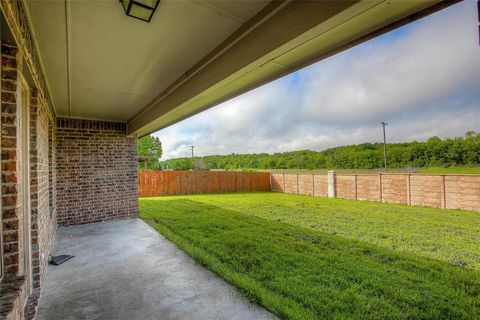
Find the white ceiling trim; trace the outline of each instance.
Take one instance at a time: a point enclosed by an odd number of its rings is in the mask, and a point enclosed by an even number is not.
[[[53,110],[57,110],[55,106],[55,102],[53,98],[48,77],[46,75],[45,68],[42,57],[39,47],[38,43],[38,39],[35,32],[35,28],[33,28],[33,24],[31,20],[31,17],[28,6],[23,3],[25,2],[21,2],[22,5],[25,13],[25,17],[30,31],[35,48],[42,74],[44,75],[44,79],[48,93],[48,95],[52,98],[50,99],[52,106]]]
[[[71,107],[72,103],[71,88],[71,44],[70,46],[71,40],[71,33],[70,18],[69,20],[70,14],[70,2],[65,0],[64,0],[65,16],[65,21],[66,49],[66,58],[67,66],[66,64],[67,82],[67,87],[68,115],[71,116]]]

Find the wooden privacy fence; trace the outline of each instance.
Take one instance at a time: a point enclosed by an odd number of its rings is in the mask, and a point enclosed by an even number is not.
[[[329,174],[273,173],[271,177],[271,190],[288,193],[309,195],[325,197],[335,197],[347,199],[376,201],[380,202],[424,206],[451,209],[459,209],[480,211],[480,175],[434,175],[393,173],[375,174],[337,174],[330,172]]]
[[[213,193],[257,191],[270,191],[270,173],[262,172],[242,172],[220,171],[170,171],[148,170],[139,170],[138,178],[139,184],[139,197],[172,195],[202,193]]]

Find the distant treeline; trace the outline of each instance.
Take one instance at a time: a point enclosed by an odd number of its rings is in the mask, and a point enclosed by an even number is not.
[[[179,158],[162,161],[161,165],[163,169],[183,170],[190,170],[194,166],[198,168],[235,170],[236,169],[371,169],[383,167],[383,143],[364,143],[362,144],[336,147],[317,152],[308,150],[297,151],[269,154],[265,153],[255,154],[237,154],[197,157],[195,161],[190,158]],[[435,136],[424,142],[412,142],[387,144],[387,155],[389,167],[394,168],[441,166],[460,165],[480,165],[480,134],[473,131],[467,131],[464,137],[449,138],[443,140]]]

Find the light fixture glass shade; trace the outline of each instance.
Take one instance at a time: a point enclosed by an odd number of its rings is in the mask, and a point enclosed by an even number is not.
[[[126,15],[148,22],[150,21],[160,1],[161,0],[120,0],[123,6]]]
[[[138,3],[145,6],[149,7],[153,9],[156,7],[158,1],[156,0],[134,0]]]
[[[124,8],[124,11],[127,12],[129,8],[130,0],[124,0],[122,1],[121,1]]]
[[[138,5],[134,2],[132,2],[132,5],[130,10],[129,15],[140,19],[146,21],[150,21],[151,17],[152,16],[154,11],[151,9],[143,7]]]

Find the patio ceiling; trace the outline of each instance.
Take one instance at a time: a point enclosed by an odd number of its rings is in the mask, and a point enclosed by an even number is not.
[[[160,129],[237,95],[323,58],[375,35],[383,28],[402,19],[414,19],[439,9],[447,5],[438,1],[273,1],[215,1],[203,0],[181,1],[161,1],[150,24],[126,16],[119,1],[60,1],[26,1],[26,7],[56,112],[59,116],[128,122],[128,133],[141,136]]]

